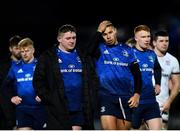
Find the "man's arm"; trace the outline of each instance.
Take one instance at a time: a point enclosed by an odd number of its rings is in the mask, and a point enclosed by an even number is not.
[[[48,103],[49,99],[49,90],[47,90],[47,84],[46,75],[49,75],[47,74],[46,73],[46,67],[47,65],[45,61],[46,61],[45,58],[44,54],[43,56],[42,54],[38,61],[36,65],[35,71],[33,77],[33,86],[37,95],[41,100],[44,103]]]
[[[13,66],[12,65],[7,74],[7,76],[5,76],[4,80],[2,82],[1,86],[2,90],[1,90],[4,97],[6,97],[8,100],[9,102],[12,97],[17,95],[17,93],[15,89],[14,84],[15,78],[13,70]]]
[[[171,92],[169,97],[165,103],[162,110],[164,111],[168,111],[170,107],[171,104],[179,92],[179,88],[180,84],[179,79],[180,81],[180,74],[176,73],[178,74],[172,74],[171,77],[172,87]]]
[[[99,57],[100,56],[100,52],[98,48],[99,44],[102,40],[102,34],[100,32],[96,32],[96,33],[90,41],[87,46],[87,54],[93,57]]]
[[[98,48],[99,44],[99,43],[104,41],[102,37],[102,33],[105,31],[106,27],[112,24],[110,21],[104,20],[106,21],[102,21],[99,25],[96,33],[88,44],[87,49],[88,49],[88,53],[90,56],[97,57],[100,55],[100,52]]]
[[[139,103],[140,93],[141,95],[142,83],[142,78],[141,73],[139,68],[139,64],[136,62],[135,62],[131,64],[130,67],[132,73],[134,78],[134,84],[135,92],[133,98],[132,96],[128,102],[130,107],[137,107]]]
[[[161,84],[161,78],[162,72],[161,74],[162,70],[161,67],[157,59],[157,58],[156,56],[154,67],[154,72],[155,86],[155,92],[157,96],[160,92],[161,90],[160,86]]]

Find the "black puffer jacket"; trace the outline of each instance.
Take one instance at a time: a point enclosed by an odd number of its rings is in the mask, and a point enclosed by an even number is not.
[[[56,47],[53,47],[42,54],[39,59],[36,67],[33,80],[33,84],[37,93],[45,105],[46,106],[48,119],[47,124],[47,129],[70,129],[71,131],[71,126],[69,122],[69,115],[68,111],[66,107],[67,101],[65,97],[64,90],[64,83],[62,78],[62,74],[60,72],[58,60],[56,53]],[[90,130],[94,129],[93,122],[93,102],[92,98],[96,97],[95,96],[94,92],[96,92],[96,84],[94,78],[94,72],[93,65],[89,62],[91,62],[90,58],[82,55],[77,48],[78,55],[80,56],[83,66],[83,79],[84,83],[83,98],[83,106],[85,117],[85,124],[82,129],[90,129]]]
[[[15,106],[11,103],[10,99],[7,98],[4,92],[6,91],[4,90],[6,90],[4,85],[6,77],[11,66],[12,62],[12,59],[11,61],[10,56],[3,58],[2,60],[1,58],[0,65],[0,114],[2,114],[2,116],[0,116],[0,130],[9,130],[13,129],[13,128],[15,125],[16,120],[15,117]]]

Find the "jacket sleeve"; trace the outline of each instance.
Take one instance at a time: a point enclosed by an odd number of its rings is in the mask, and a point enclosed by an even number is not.
[[[93,57],[98,58],[100,55],[100,51],[98,47],[100,42],[104,41],[103,40],[102,35],[100,32],[96,32],[96,33],[92,38],[88,44],[87,47],[88,56],[89,55]]]
[[[10,67],[10,64],[6,64],[6,66],[0,67],[1,76],[0,81],[1,81],[0,84],[1,82],[0,86],[1,84],[0,93],[0,104],[2,104],[1,108],[4,114],[4,116],[6,119],[7,129],[10,130],[15,126],[15,105],[11,102],[10,98],[16,94],[14,89],[13,86],[13,82],[11,82],[7,79],[6,75],[7,76],[8,71]]]
[[[33,77],[33,86],[37,95],[41,98],[42,103],[47,104],[49,104],[50,92],[49,94],[50,90],[48,87],[47,78],[46,76],[48,75],[47,68],[46,59],[45,55],[41,55],[36,65],[35,71]]]
[[[14,84],[15,80],[15,76],[13,71],[13,67],[12,65],[7,74],[7,76],[5,76],[5,78],[2,82],[1,86],[3,95],[10,101],[12,97],[17,95],[17,93],[16,88]]]
[[[154,72],[155,84],[156,84],[160,85],[161,83],[161,70],[162,72],[161,67],[157,59],[157,58],[156,56],[154,67]]]
[[[130,66],[130,68],[134,78],[134,83],[135,93],[141,94],[142,84],[142,78],[141,73],[139,68],[139,64],[137,62],[133,62]]]

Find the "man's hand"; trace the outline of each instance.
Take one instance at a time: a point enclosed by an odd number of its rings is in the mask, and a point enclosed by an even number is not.
[[[159,94],[161,90],[160,85],[156,84],[154,88],[155,88],[155,94],[158,95],[159,95]]]
[[[166,112],[168,112],[170,108],[170,107],[171,104],[169,100],[166,100],[162,107],[161,111]]]
[[[11,102],[16,105],[20,104],[22,102],[22,98],[19,97],[19,96],[15,96],[11,98]]]
[[[140,95],[137,93],[135,93],[134,96],[131,97],[128,102],[129,104],[129,106],[130,108],[137,107],[139,103]]]
[[[109,21],[105,20],[106,21],[103,21],[100,23],[97,31],[101,33],[103,33],[105,30],[107,26],[112,25],[113,24]]]

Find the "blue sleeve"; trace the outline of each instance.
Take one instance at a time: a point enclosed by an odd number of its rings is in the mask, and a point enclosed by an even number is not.
[[[133,50],[133,48],[129,47],[130,49],[130,54],[129,52],[130,56],[130,62],[132,65],[135,61],[136,64],[137,60],[137,59]]]

